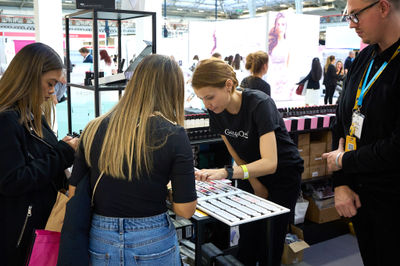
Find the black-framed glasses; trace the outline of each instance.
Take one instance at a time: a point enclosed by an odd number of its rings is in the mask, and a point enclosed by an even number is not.
[[[357,24],[359,23],[359,19],[358,17],[361,13],[377,4],[378,3],[381,1],[379,0],[369,5],[355,13],[346,15],[344,16],[347,22],[353,21],[356,25]]]

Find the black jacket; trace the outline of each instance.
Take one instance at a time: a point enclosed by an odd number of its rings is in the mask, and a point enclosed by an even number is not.
[[[332,64],[330,64],[326,72],[324,72],[324,79],[323,84],[327,86],[336,86],[339,78],[337,74],[336,73],[336,69],[334,65]]]
[[[318,90],[320,87],[319,80],[317,80],[317,81],[312,78],[312,74],[310,70],[310,73],[302,80],[297,84],[304,84],[308,79],[307,88],[305,89],[311,89]]]
[[[57,194],[57,190],[66,185],[64,170],[72,165],[74,157],[74,150],[66,143],[58,140],[43,118],[43,139],[28,131],[19,121],[19,113],[15,111],[7,111],[0,114],[0,233],[2,241],[0,241],[0,256],[2,265],[25,265],[27,253],[35,229],[44,229],[46,223]],[[29,207],[31,212],[31,216],[27,216]],[[27,220],[25,229],[23,230],[25,220]],[[21,236],[21,242],[17,244]]]
[[[343,169],[333,174],[334,186],[348,185],[357,192],[361,189],[368,190],[368,194],[379,193],[381,200],[391,207],[396,202],[389,199],[395,198],[399,203],[400,195],[400,111],[398,104],[400,97],[400,55],[396,56],[386,67],[364,98],[361,113],[365,116],[360,140],[357,140],[357,147],[355,151],[346,152],[343,156]],[[400,43],[400,38],[396,43],[381,53],[377,54],[377,45],[371,45],[363,49],[353,62],[347,76],[343,93],[336,114],[337,119],[333,127],[333,148],[336,149],[340,137],[344,138],[348,134],[351,122],[352,112],[359,83],[372,58],[375,58],[368,82],[384,62],[389,60]]]

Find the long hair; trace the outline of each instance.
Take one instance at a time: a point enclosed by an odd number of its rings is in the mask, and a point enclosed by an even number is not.
[[[236,74],[232,67],[221,60],[211,58],[207,59],[201,61],[194,72],[192,78],[192,87],[198,89],[209,86],[219,88],[224,88],[227,80],[230,79],[233,81],[233,88],[231,92],[232,94],[238,85],[238,80],[237,82]]]
[[[328,68],[330,64],[333,64],[331,63],[335,60],[335,56],[333,55],[332,55],[328,57],[326,61],[325,67],[324,68],[324,72],[326,73]]]
[[[43,137],[42,126],[42,119],[43,112],[48,111],[46,108],[52,105],[43,104],[43,91],[41,82],[41,78],[44,73],[55,70],[60,70],[64,67],[62,61],[58,54],[50,47],[42,43],[32,43],[21,49],[15,56],[8,67],[0,81],[0,113],[12,109],[17,110],[20,114],[20,123],[24,125],[29,131],[30,127],[38,136]],[[33,115],[33,122],[30,121]]]
[[[321,79],[322,75],[322,70],[321,65],[319,59],[319,58],[315,57],[317,58],[313,58],[312,62],[311,75],[313,80],[318,81]]]
[[[270,56],[272,52],[275,47],[277,46],[278,42],[279,34],[277,31],[277,25],[279,20],[281,19],[285,19],[285,15],[282,13],[278,13],[275,19],[274,26],[270,31],[269,34],[269,38],[268,53]],[[286,38],[286,33],[285,31],[284,38]]]
[[[236,54],[234,58],[232,63],[232,67],[236,70],[239,70],[240,68],[241,56],[238,54]]]
[[[184,119],[184,81],[182,71],[175,61],[166,56],[158,55],[149,55],[142,60],[135,71],[132,78],[125,89],[125,93],[117,105],[107,113],[90,122],[82,134],[82,138],[87,165],[92,166],[90,156],[93,140],[98,129],[103,120],[107,118],[109,122],[99,156],[98,165],[99,170],[110,176],[132,180],[133,174],[138,179],[143,171],[150,173],[153,168],[152,152],[163,145],[155,147],[154,143],[166,142],[167,135],[164,140],[153,140],[150,130],[149,118],[159,112],[167,120],[183,125]],[[128,169],[128,174],[123,169]]]
[[[112,61],[111,62],[111,58],[108,54],[106,50],[102,49],[102,51],[101,49],[99,53],[100,55],[100,60],[104,60],[107,65],[111,65]]]
[[[245,68],[250,71],[254,76],[254,74],[258,74],[260,73],[262,69],[264,64],[268,64],[269,58],[267,53],[263,51],[256,51],[258,52],[251,53],[246,57],[246,61]]]

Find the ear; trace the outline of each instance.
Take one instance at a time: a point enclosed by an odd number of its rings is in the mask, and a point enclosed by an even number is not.
[[[229,92],[232,90],[233,85],[233,81],[231,79],[227,79],[225,83],[225,86],[228,88]]]
[[[390,3],[386,0],[381,0],[379,4],[381,15],[383,18],[388,16],[388,15],[390,11],[390,9],[393,9],[394,8],[391,3]]]

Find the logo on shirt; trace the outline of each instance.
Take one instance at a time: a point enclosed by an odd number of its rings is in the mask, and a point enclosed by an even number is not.
[[[241,137],[247,139],[248,139],[248,131],[246,132],[242,131],[242,130],[237,132],[227,129],[226,128],[224,132],[226,136],[228,136],[236,138]]]

